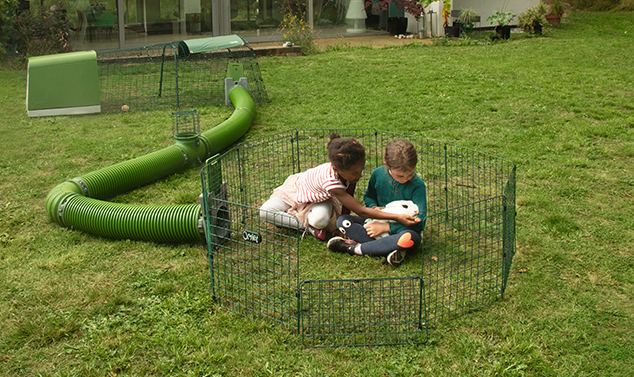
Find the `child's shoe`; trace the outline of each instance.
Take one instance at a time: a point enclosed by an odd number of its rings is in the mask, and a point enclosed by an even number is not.
[[[355,255],[355,249],[358,243],[352,240],[347,240],[340,237],[334,237],[329,240],[327,244],[327,248],[335,252],[343,253],[347,253],[350,255]]]
[[[308,232],[320,241],[326,241],[327,239],[327,234],[325,229],[317,229],[311,226],[307,229]]]
[[[404,260],[406,256],[406,251],[402,250],[396,250],[392,252],[387,256],[387,262],[393,267],[399,267],[402,263]]]

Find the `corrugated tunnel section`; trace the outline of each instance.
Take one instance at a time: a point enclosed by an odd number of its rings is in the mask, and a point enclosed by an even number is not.
[[[154,206],[113,203],[104,200],[148,184],[184,170],[223,150],[235,142],[247,132],[255,116],[255,105],[249,93],[242,87],[236,86],[229,92],[229,98],[236,108],[230,118],[213,128],[193,138],[182,140],[176,139],[176,144],[155,152],[92,172],[62,183],[54,188],[47,197],[46,206],[49,217],[62,226],[109,238],[178,243],[205,241],[200,204]]]

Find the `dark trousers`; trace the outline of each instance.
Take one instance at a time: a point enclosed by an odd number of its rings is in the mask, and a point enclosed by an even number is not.
[[[363,225],[366,218],[350,215],[342,215],[337,220],[337,226],[340,232],[344,234],[351,239],[362,244],[360,249],[364,255],[379,256],[386,256],[394,250],[404,250],[408,252],[417,248],[421,242],[421,237],[419,233],[411,230],[405,230],[393,235],[378,239],[374,239],[368,235]]]

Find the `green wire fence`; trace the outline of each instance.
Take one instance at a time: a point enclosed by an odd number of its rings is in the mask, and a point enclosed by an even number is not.
[[[363,346],[425,343],[429,329],[500,300],[504,294],[515,248],[515,165],[511,162],[463,147],[418,137],[371,130],[298,130],[281,133],[259,140],[250,140],[209,159],[201,171],[203,216],[205,224],[213,295],[219,304],[246,317],[265,320],[299,334],[305,347]],[[329,251],[310,237],[302,238],[302,231],[276,227],[261,220],[259,208],[288,176],[326,162],[326,145],[332,131],[344,137],[353,137],[366,147],[366,165],[363,178],[357,183],[356,197],[361,201],[371,171],[382,164],[385,145],[396,137],[407,138],[417,147],[419,158],[417,172],[426,183],[428,196],[428,216],[420,254],[409,258],[399,269],[390,271],[388,276],[377,276],[381,268],[350,271],[320,264]],[[325,250],[316,258],[311,257],[309,249]],[[356,258],[345,255],[337,255],[342,258]]]
[[[213,104],[218,105],[225,104],[225,78],[231,76],[228,63],[240,64],[241,70],[235,80],[245,77],[248,83],[248,91],[255,103],[260,105],[269,102],[255,53],[248,43],[238,35],[157,44],[132,48],[98,52],[97,56],[102,112],[119,111],[124,104],[131,110],[144,111],[162,109],[175,110]]]

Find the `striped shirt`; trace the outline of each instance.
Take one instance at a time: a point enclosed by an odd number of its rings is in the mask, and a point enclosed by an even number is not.
[[[331,163],[326,163],[313,168],[309,169],[299,175],[296,182],[297,195],[296,199],[298,203],[319,203],[329,199],[333,196],[329,191],[338,188],[347,189],[349,182],[342,182],[334,170]]]

